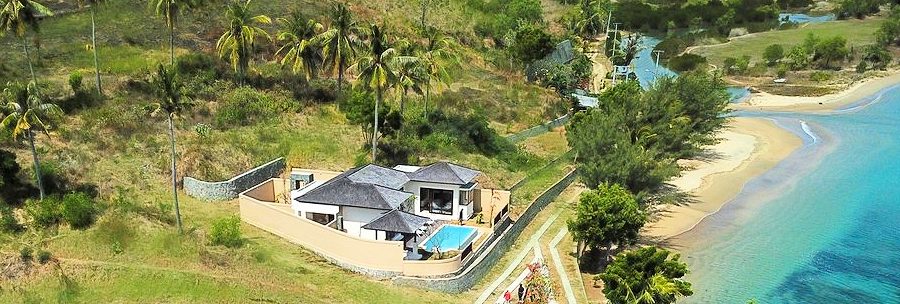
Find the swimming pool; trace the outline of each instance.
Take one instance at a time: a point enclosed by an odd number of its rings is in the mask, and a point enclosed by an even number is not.
[[[456,225],[443,225],[423,242],[420,246],[423,250],[434,252],[436,247],[442,252],[450,250],[463,250],[476,239],[478,232],[476,228]]]

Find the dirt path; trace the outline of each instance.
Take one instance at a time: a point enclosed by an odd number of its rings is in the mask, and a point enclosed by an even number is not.
[[[589,87],[590,92],[599,93],[605,86],[606,75],[613,69],[610,61],[605,55],[603,51],[605,36],[596,39],[590,42],[586,51],[588,56],[592,62],[592,70],[591,81]]]

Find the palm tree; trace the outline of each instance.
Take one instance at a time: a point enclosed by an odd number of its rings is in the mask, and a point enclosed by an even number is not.
[[[40,167],[40,161],[35,146],[34,131],[46,133],[49,137],[49,132],[50,126],[45,122],[49,122],[51,118],[62,114],[61,108],[51,103],[44,103],[43,97],[39,95],[34,82],[30,82],[26,87],[18,83],[8,83],[4,90],[5,106],[10,112],[0,123],[3,128],[12,131],[13,138],[18,138],[22,135],[28,140],[33,157],[35,176],[39,191],[41,200],[44,198],[45,194]]]
[[[33,82],[37,83],[37,81],[28,47],[27,34],[27,30],[31,29],[35,34],[39,33],[39,19],[40,15],[49,16],[53,15],[52,11],[38,2],[27,0],[3,0],[0,10],[0,29],[2,29],[1,36],[8,32],[14,33],[18,38],[22,39],[24,50]]]
[[[178,15],[182,13],[182,12],[197,8],[203,4],[202,0],[155,0],[155,12],[158,16],[162,16],[165,18],[166,24],[169,30],[170,54],[170,62],[173,66],[175,63],[175,55],[174,51],[175,47],[175,32]]]
[[[177,225],[180,234],[182,231],[182,224],[179,205],[177,188],[176,147],[173,119],[190,109],[193,105],[191,101],[181,95],[182,91],[182,84],[178,81],[175,69],[167,69],[160,63],[157,72],[153,80],[153,83],[160,101],[149,105],[147,109],[153,116],[165,113],[168,126],[171,148],[171,166],[172,182]]]
[[[425,84],[426,78],[425,72],[420,62],[417,57],[415,61],[399,62],[393,69],[396,74],[396,86],[400,94],[400,114],[404,112],[406,98],[410,90],[418,94],[423,94],[423,84]]]
[[[316,45],[321,45],[325,61],[324,64],[330,73],[338,73],[338,93],[341,94],[344,73],[345,69],[349,66],[349,62],[356,56],[356,51],[361,43],[358,37],[359,29],[356,24],[348,7],[342,3],[336,3],[332,8],[330,15],[331,23],[328,30],[318,35],[313,41]]]
[[[406,56],[398,56],[397,51],[389,45],[387,37],[380,27],[372,23],[366,33],[369,37],[369,42],[365,54],[349,69],[357,74],[359,83],[362,84],[376,92],[375,115],[374,114],[375,121],[372,140],[372,161],[374,164],[376,157],[378,130],[378,108],[383,99],[383,93],[396,83],[396,76],[392,68],[396,66],[414,61],[414,57]]]
[[[245,2],[233,2],[229,4],[226,11],[226,15],[229,20],[230,25],[217,41],[216,47],[221,58],[227,58],[232,65],[239,78],[239,83],[243,83],[245,78],[251,56],[255,46],[256,37],[261,36],[271,40],[271,36],[262,28],[257,25],[270,24],[272,19],[265,15],[260,15],[252,16],[249,8],[251,0]]]
[[[104,0],[78,0],[79,5],[83,7],[88,6],[90,10],[91,22],[91,37],[93,54],[95,67],[96,87],[97,91],[99,95],[103,95],[102,90],[101,78],[100,75],[98,50],[96,40],[95,8],[96,4],[97,5]]]
[[[282,24],[283,28],[277,35],[277,39],[286,43],[275,53],[282,56],[281,65],[291,67],[292,72],[296,73],[303,72],[304,78],[308,80],[314,77],[322,60],[322,55],[319,49],[312,41],[315,36],[323,31],[323,26],[314,20],[306,18],[298,12],[293,12],[289,18],[278,18],[277,21]]]
[[[433,29],[427,32],[427,41],[420,56],[421,64],[424,68],[425,78],[425,82],[424,115],[427,120],[428,110],[427,106],[430,98],[430,93],[433,86],[437,88],[449,82],[450,78],[446,69],[448,64],[452,64],[456,63],[456,57],[452,50],[452,39],[444,36]]]

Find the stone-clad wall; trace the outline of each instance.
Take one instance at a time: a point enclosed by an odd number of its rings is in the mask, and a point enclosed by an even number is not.
[[[477,282],[482,279],[489,270],[496,265],[502,255],[509,249],[525,228],[536,216],[540,211],[561,194],[561,192],[573,182],[577,176],[576,171],[573,170],[539,196],[514,223],[507,228],[490,246],[485,254],[469,265],[465,269],[461,274],[447,278],[421,278],[401,276],[393,279],[396,284],[413,286],[421,288],[451,293],[460,293],[469,289]]]
[[[567,114],[560,117],[540,125],[535,126],[531,128],[521,131],[517,133],[506,136],[506,139],[514,143],[524,140],[528,138],[536,136],[547,132],[554,128],[564,125],[570,119],[570,115]]]
[[[265,164],[238,175],[226,181],[216,182],[210,182],[198,180],[190,177],[185,177],[183,183],[184,190],[189,196],[209,201],[218,201],[236,199],[240,193],[257,185],[271,178],[278,176],[285,169],[285,162],[284,158],[279,158]]]

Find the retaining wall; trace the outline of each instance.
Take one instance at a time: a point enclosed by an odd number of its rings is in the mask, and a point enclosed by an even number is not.
[[[564,125],[570,118],[570,114],[565,114],[565,115],[550,121],[516,133],[506,136],[505,138],[510,141],[514,143],[519,142],[528,138],[536,136],[547,132],[554,128]]]
[[[279,158],[236,176],[226,181],[214,182],[209,182],[200,180],[190,177],[185,177],[183,181],[183,186],[184,190],[189,196],[209,201],[218,201],[235,199],[242,192],[279,175],[285,169],[285,162],[284,158]]]
[[[393,281],[398,284],[451,293],[460,293],[469,289],[477,282],[483,278],[488,271],[496,265],[502,255],[506,253],[525,228],[536,216],[539,212],[558,196],[567,187],[576,179],[576,170],[572,170],[564,177],[544,192],[536,199],[532,203],[515,222],[508,226],[502,234],[490,245],[482,245],[487,253],[479,257],[472,263],[467,265],[462,273],[452,277],[444,278],[422,278],[403,276],[395,277]],[[507,225],[505,221],[502,225]]]

